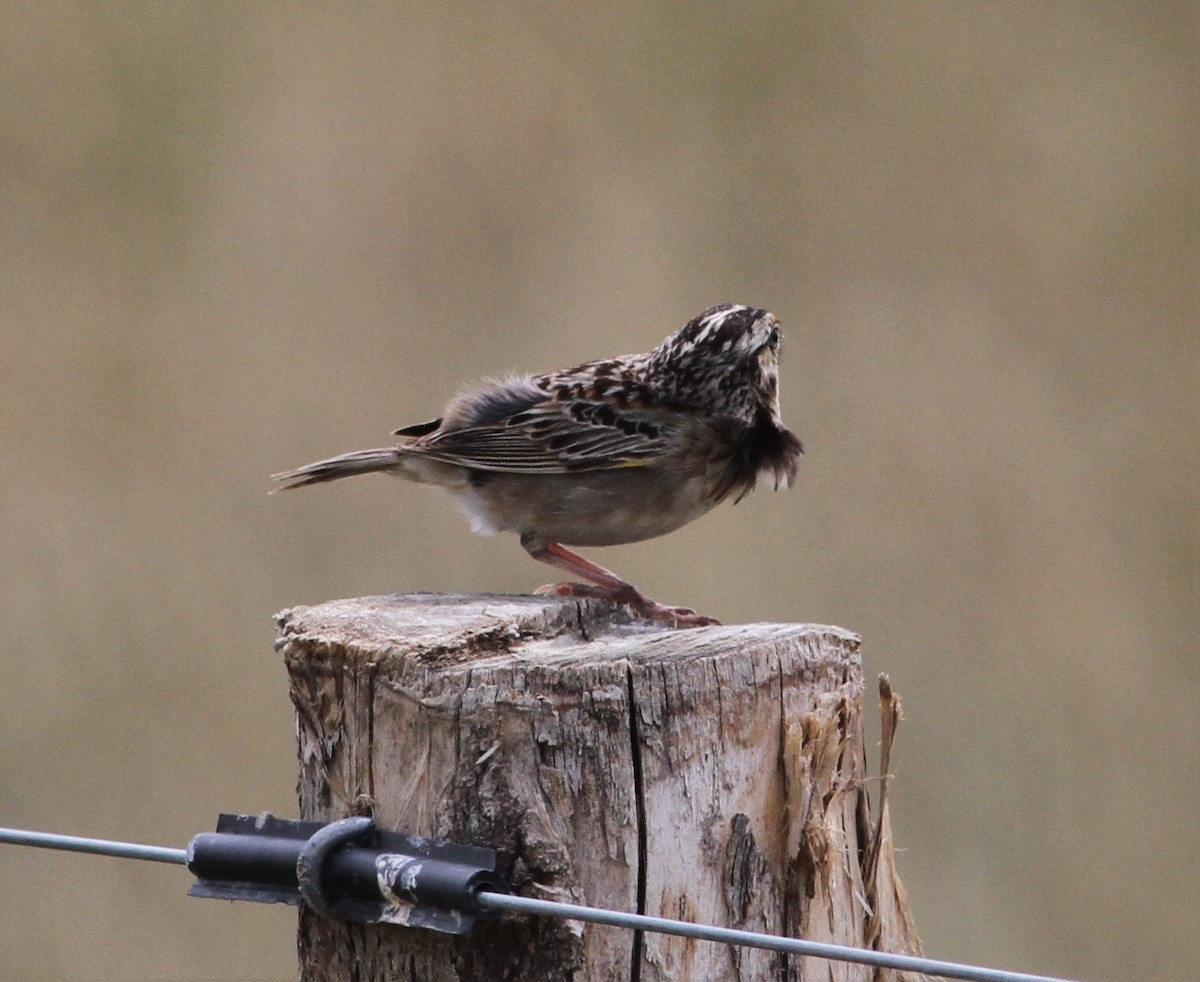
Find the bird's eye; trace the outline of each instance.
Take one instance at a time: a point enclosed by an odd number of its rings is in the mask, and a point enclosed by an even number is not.
[[[774,327],[770,332],[765,343],[767,347],[774,351],[778,349],[781,338],[781,333],[778,327]]]

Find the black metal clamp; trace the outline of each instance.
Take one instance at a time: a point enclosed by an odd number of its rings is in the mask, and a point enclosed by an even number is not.
[[[392,923],[456,934],[468,934],[479,919],[497,916],[476,903],[479,892],[509,894],[508,884],[495,872],[496,853],[491,849],[378,830],[370,817],[352,817],[327,824],[279,819],[269,815],[256,816],[221,814],[215,832],[194,836],[187,850],[187,866],[198,879],[189,892],[195,896],[297,905],[302,900],[322,916],[363,923]]]

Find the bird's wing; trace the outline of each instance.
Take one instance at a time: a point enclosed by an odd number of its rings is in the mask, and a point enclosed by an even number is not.
[[[402,448],[407,452],[474,469],[509,473],[554,474],[637,466],[664,455],[669,447],[668,439],[672,426],[669,417],[640,410],[620,410],[604,402],[581,400],[564,401],[549,400],[492,423],[445,430],[427,435]]]
[[[400,428],[394,431],[393,435],[415,438],[427,435],[436,431],[443,423],[443,418],[438,418],[427,422],[408,426]]]

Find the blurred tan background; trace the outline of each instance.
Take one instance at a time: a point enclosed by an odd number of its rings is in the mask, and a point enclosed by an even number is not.
[[[3,663],[0,824],[181,846],[225,809],[295,814],[293,720],[270,617],[278,608],[340,596],[413,590],[525,592],[548,579],[511,538],[475,538],[447,500],[427,490],[372,478],[268,499],[269,473],[326,455],[386,443],[394,426],[429,419],[462,382],[511,369],[538,370],[651,347],[705,306],[725,299],[768,306],[785,322],[784,415],[809,447],[795,492],[758,495],[655,542],[590,553],[665,601],[687,603],[730,622],[773,619],[835,622],[863,633],[867,677],[885,670],[906,701],[893,803],[901,869],[930,955],[1096,980],[1191,979],[1200,956],[1197,556],[1196,37],[1192,4],[948,3],[884,4],[606,5],[58,4],[9,6],[0,38],[0,657]],[[189,900],[182,869],[0,846],[0,976],[16,978],[287,978],[294,975],[292,914],[284,909]]]

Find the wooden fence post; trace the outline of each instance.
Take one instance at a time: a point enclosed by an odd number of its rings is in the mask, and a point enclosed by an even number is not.
[[[298,719],[301,816],[314,821],[370,813],[381,827],[497,848],[500,871],[519,894],[824,941],[918,953],[919,947],[894,870],[884,814],[871,821],[867,804],[858,638],[840,628],[793,624],[761,624],[674,631],[634,621],[606,603],[549,597],[415,594],[336,601],[282,612],[278,626]],[[558,920],[511,918],[481,925],[469,939],[381,925],[364,926],[328,921],[302,908],[299,941],[300,979],[543,980],[847,980],[897,978],[859,966]]]

